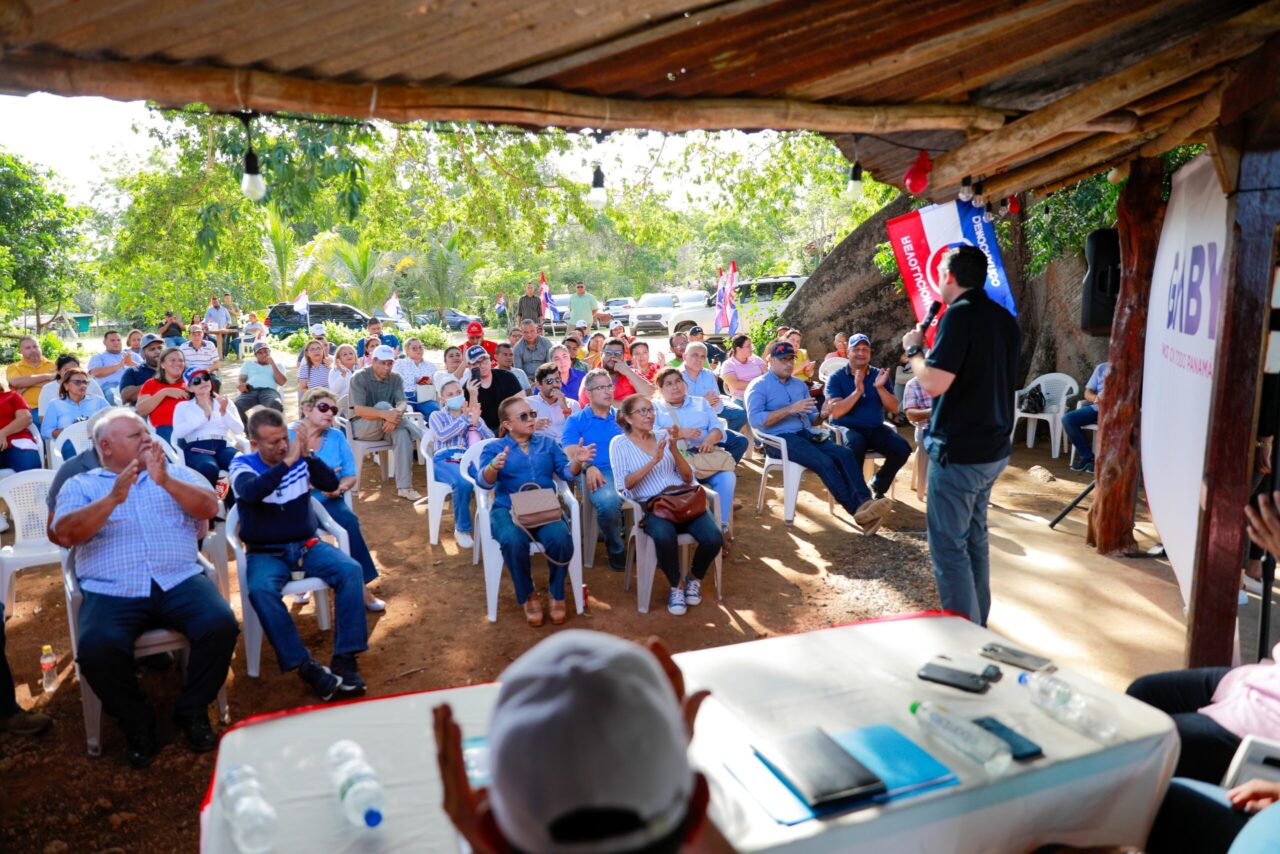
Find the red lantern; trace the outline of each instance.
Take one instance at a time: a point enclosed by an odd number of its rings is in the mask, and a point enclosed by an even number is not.
[[[1021,208],[1019,197],[1015,196],[1008,199],[1008,210],[1010,214],[1017,214]]]
[[[929,175],[933,167],[933,163],[927,151],[921,151],[911,165],[904,174],[904,184],[907,190],[915,195],[921,195],[928,187]]]

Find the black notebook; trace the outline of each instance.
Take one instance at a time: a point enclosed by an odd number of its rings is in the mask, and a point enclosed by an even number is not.
[[[810,807],[819,807],[876,795],[885,792],[885,783],[832,739],[826,732],[817,727],[810,727],[785,736],[760,742],[753,746],[757,754]]]

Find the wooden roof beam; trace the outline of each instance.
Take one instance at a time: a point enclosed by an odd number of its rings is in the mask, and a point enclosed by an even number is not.
[[[1195,74],[1253,51],[1280,28],[1280,0],[1269,0],[1251,10],[1227,20],[1122,71],[1087,86],[1037,111],[938,157],[931,178],[935,186],[946,187],[959,183],[964,176],[986,173],[994,163],[1014,152],[1025,149]]]
[[[1202,98],[1198,103],[1176,120],[1159,136],[1143,145],[1139,152],[1140,157],[1154,157],[1183,143],[1186,139],[1212,124],[1217,122],[1221,111],[1223,92],[1231,81],[1225,80],[1217,87]]]
[[[171,108],[199,101],[218,111],[294,112],[384,119],[395,122],[465,120],[545,126],[606,129],[641,128],[671,132],[691,130],[746,129],[808,130],[835,133],[889,133],[926,130],[992,129],[1004,125],[1004,112],[969,105],[927,104],[871,106],[837,106],[778,99],[703,99],[644,101],[592,97],[547,90],[476,87],[346,84],[255,71],[195,66],[79,59],[35,54],[9,55],[0,60],[0,91],[18,94],[41,91],[67,96],[94,95],[121,100],[151,99]]]

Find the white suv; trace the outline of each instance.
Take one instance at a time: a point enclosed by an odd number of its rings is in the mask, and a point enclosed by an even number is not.
[[[686,332],[694,326],[701,326],[708,330],[713,328],[716,310],[704,292],[694,291],[675,293],[647,293],[641,296],[630,313],[633,334],[658,333],[668,336],[677,332]]]
[[[808,277],[800,275],[768,276],[735,284],[734,294],[742,328],[773,313],[780,316],[796,292]]]

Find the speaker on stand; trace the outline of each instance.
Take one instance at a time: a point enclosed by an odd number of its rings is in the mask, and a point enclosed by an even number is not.
[[[1094,230],[1086,237],[1085,252],[1088,268],[1084,279],[1081,303],[1081,327],[1084,332],[1096,336],[1106,336],[1110,334],[1117,300],[1120,288],[1120,248],[1118,231],[1112,228]]]

